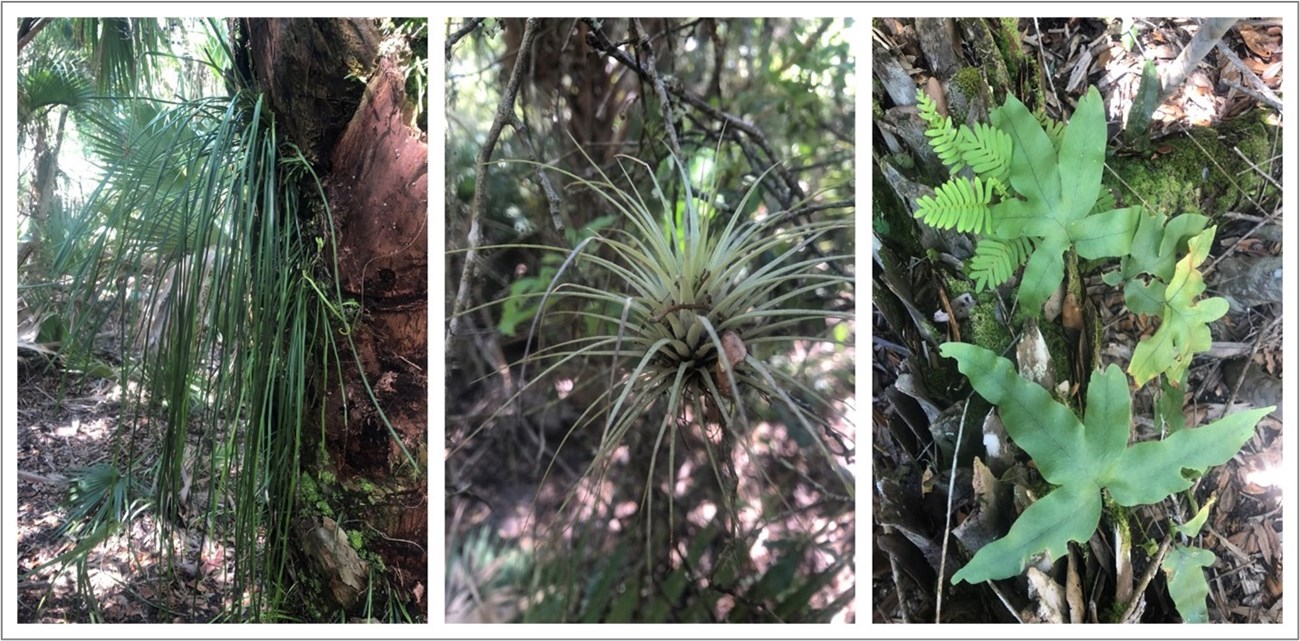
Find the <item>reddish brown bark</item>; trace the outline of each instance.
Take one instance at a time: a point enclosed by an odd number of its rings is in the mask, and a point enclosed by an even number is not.
[[[427,144],[412,125],[406,105],[403,74],[388,60],[381,60],[361,103],[332,153],[333,170],[326,182],[326,192],[338,227],[340,284],[346,296],[362,301],[366,317],[354,336],[365,373],[389,421],[423,471],[427,466],[427,259]],[[360,476],[385,489],[385,497],[372,497],[371,525],[384,531],[385,538],[378,547],[388,566],[399,573],[402,584],[412,588],[426,581],[427,485],[425,474],[413,475],[405,456],[374,409],[360,379],[348,381],[349,419],[345,424],[343,403],[336,393],[327,403],[327,444],[341,477]]]

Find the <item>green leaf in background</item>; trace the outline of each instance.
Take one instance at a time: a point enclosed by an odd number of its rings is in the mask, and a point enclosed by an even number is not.
[[[1195,353],[1208,350],[1213,342],[1208,324],[1223,316],[1228,310],[1228,302],[1222,298],[1196,299],[1206,288],[1201,273],[1196,269],[1208,256],[1217,227],[1211,227],[1188,241],[1188,254],[1177,263],[1174,273],[1164,290],[1163,321],[1156,333],[1142,340],[1135,349],[1129,370],[1137,385],[1141,385],[1164,372],[1171,381],[1182,381]]]
[[[1123,134],[1126,144],[1144,150],[1150,147],[1150,125],[1152,116],[1159,106],[1159,96],[1161,82],[1154,65],[1149,59],[1144,66],[1137,94],[1134,98],[1129,109],[1126,127]]]
[[[501,316],[497,329],[505,336],[514,336],[519,324],[531,320],[538,310],[538,304],[527,305],[528,298],[540,296],[545,292],[556,271],[554,267],[542,267],[539,275],[524,277],[511,284],[510,293],[503,305]]]
[[[1162,564],[1170,595],[1185,623],[1208,623],[1208,614],[1206,602],[1209,592],[1209,585],[1204,576],[1203,568],[1212,565],[1216,560],[1215,554],[1206,549],[1176,546],[1169,550]]]
[[[1216,501],[1216,496],[1212,495],[1210,499],[1205,502],[1195,516],[1185,524],[1175,525],[1175,531],[1185,536],[1194,537],[1198,535],[1206,522],[1209,514],[1209,509]]]
[[[980,346],[950,342],[941,345],[941,355],[953,358],[979,394],[998,407],[1009,436],[1032,457],[1044,479],[1058,487],[1025,510],[1004,537],[984,547],[951,579],[954,584],[962,580],[972,583],[1017,576],[1029,561],[1041,553],[1053,561],[1065,552],[1068,541],[1085,542],[1097,528],[1101,511],[1100,489],[1106,488],[1118,504],[1126,506],[1154,503],[1191,486],[1182,471],[1189,468],[1199,472],[1229,460],[1252,434],[1256,422],[1274,408],[1238,412],[1202,428],[1181,430],[1165,439],[1128,446],[1131,420],[1131,399],[1125,375],[1116,364],[1091,374],[1084,420],[1056,401],[1042,387],[1018,375],[1012,362]]]

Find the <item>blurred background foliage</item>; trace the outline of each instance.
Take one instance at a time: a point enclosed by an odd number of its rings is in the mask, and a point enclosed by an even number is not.
[[[501,408],[514,391],[532,320],[566,253],[591,234],[618,236],[631,227],[608,203],[561,173],[596,181],[602,172],[650,202],[656,181],[681,213],[682,189],[670,157],[672,145],[655,85],[631,66],[654,67],[667,90],[669,116],[692,187],[726,220],[754,221],[798,211],[800,220],[845,220],[805,250],[825,256],[853,254],[855,62],[851,44],[852,19],[642,19],[637,33],[631,19],[566,18],[539,21],[513,111],[516,123],[503,129],[486,176],[478,275],[448,354],[447,403],[448,621],[840,621],[853,619],[853,510],[826,459],[803,455],[815,437],[799,427],[788,408],[773,400],[749,410],[755,460],[737,461],[742,497],[749,501],[755,523],[740,540],[720,534],[706,507],[722,505],[701,435],[681,430],[688,452],[664,487],[677,504],[673,532],[662,532],[668,510],[654,516],[656,541],[646,542],[640,505],[659,417],[648,417],[616,457],[617,470],[593,485],[583,474],[600,442],[600,429],[569,431],[612,379],[607,359],[583,359],[524,392],[519,411]],[[447,312],[450,316],[464,266],[478,155],[487,141],[523,41],[524,19],[448,19],[446,164]],[[792,308],[828,310],[790,333],[819,338],[751,346],[751,352],[835,401],[820,410],[843,438],[831,448],[842,471],[853,459],[853,287],[813,287],[791,298]],[[575,323],[543,323],[531,344],[554,345],[592,333],[594,326]],[[619,292],[619,284],[576,263],[564,277]],[[547,165],[557,198],[550,199],[533,164],[502,161],[530,160]],[[558,540],[537,539],[537,530],[559,519],[568,525]],[[852,279],[853,261],[827,260],[827,269]],[[758,257],[757,266],[793,247],[792,241]],[[654,58],[635,43],[647,35]],[[617,319],[620,309],[593,310]],[[742,199],[757,180],[756,197]],[[648,561],[643,545],[658,552]]]

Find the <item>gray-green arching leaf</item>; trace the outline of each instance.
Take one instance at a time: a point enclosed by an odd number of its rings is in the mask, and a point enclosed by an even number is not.
[[[1099,488],[1088,484],[1076,484],[1057,488],[1028,507],[1015,522],[1006,536],[980,549],[971,560],[952,577],[953,585],[964,579],[973,584],[985,581],[1012,577],[1021,573],[1034,556],[1043,554],[1054,560],[1066,552],[1069,541],[1083,542],[1090,538],[1099,523],[1102,505]]]
[[[1205,578],[1203,568],[1213,565],[1216,560],[1215,555],[1208,550],[1198,548],[1175,546],[1167,553],[1162,565],[1169,591],[1182,618],[1185,623],[1208,623],[1208,612],[1205,599],[1209,596],[1209,585]]]
[[[1197,428],[1187,428],[1174,433],[1162,440],[1139,443],[1126,449],[1101,481],[1109,490],[1113,499],[1121,505],[1132,506],[1155,503],[1174,493],[1185,490],[1191,486],[1191,481],[1183,475],[1184,468],[1204,472],[1207,468],[1224,463],[1232,458],[1253,433],[1256,423],[1275,408],[1268,407],[1233,413],[1211,424]]]

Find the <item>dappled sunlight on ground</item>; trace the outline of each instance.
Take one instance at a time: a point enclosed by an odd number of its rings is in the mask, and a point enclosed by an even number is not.
[[[76,565],[66,565],[58,558],[74,549],[73,541],[58,531],[69,519],[64,502],[69,484],[86,466],[113,461],[116,450],[107,446],[117,429],[120,389],[102,384],[89,389],[60,389],[57,377],[29,377],[19,384],[18,461],[19,470],[17,532],[19,587],[19,622],[82,622],[91,620],[92,610],[78,590],[92,590],[98,602],[100,620],[107,622],[207,622],[218,615],[233,578],[223,543],[208,538],[200,554],[198,535],[183,528],[171,527],[171,546],[175,553],[177,572],[172,575],[160,561],[167,555],[160,547],[159,524],[151,511],[139,515],[91,551],[86,562],[85,586],[79,582]],[[148,448],[155,437],[146,421],[138,429],[137,448]],[[67,395],[60,405],[53,400],[59,395]]]

